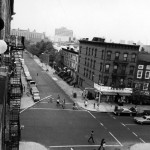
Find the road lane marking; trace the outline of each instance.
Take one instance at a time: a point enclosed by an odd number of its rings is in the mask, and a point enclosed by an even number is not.
[[[124,127],[126,125],[122,123],[121,123]]]
[[[50,148],[70,148],[73,147],[71,148],[78,147],[99,147],[101,145],[63,145],[61,146],[47,146]],[[120,147],[120,145],[104,145],[107,147]]]
[[[143,143],[146,143],[143,139],[139,138]]]
[[[28,109],[32,107],[38,103],[42,101],[51,97],[53,96],[51,95],[49,96],[48,96],[39,100],[40,101],[36,102],[32,105],[26,108],[25,108],[19,112],[21,113]]]
[[[119,140],[110,132],[109,132],[113,137],[120,145],[121,146],[123,146]]]
[[[137,138],[138,135],[136,133],[132,132]]]
[[[56,77],[52,77],[53,80],[57,81],[58,79]]]
[[[93,118],[96,118],[91,112],[87,111]]]
[[[136,124],[124,124],[127,125],[138,125]]]
[[[61,110],[65,111],[66,110],[70,111],[74,111],[78,112],[76,111],[81,112],[85,112],[85,110],[80,110],[66,109],[61,109],[61,107],[56,108],[58,109],[52,108],[37,108],[39,107],[35,108],[33,107],[29,109],[34,110],[54,110],[63,111]],[[60,108],[60,109],[59,110],[59,108]]]
[[[102,125],[100,126],[104,126],[103,123],[99,123]]]

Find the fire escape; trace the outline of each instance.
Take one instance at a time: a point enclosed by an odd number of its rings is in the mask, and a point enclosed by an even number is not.
[[[22,85],[21,78],[22,68],[22,64],[20,60],[22,57],[24,47],[22,44],[18,44],[19,42],[21,43],[21,41],[17,41],[18,40],[18,37],[14,36],[13,37],[14,40],[10,41],[8,48],[9,46],[9,53],[10,61],[8,75],[8,94],[7,98],[8,110],[8,114],[7,112],[8,118],[6,124],[8,132],[8,137],[4,139],[3,143],[3,149],[10,150],[19,150],[19,142],[21,138],[20,117],[20,108],[22,93]],[[18,42],[16,43],[14,45],[14,41],[16,41]],[[4,134],[6,134],[5,132]]]
[[[113,86],[117,88],[124,88],[125,85],[124,84],[125,79],[127,75],[126,72],[126,68],[129,62],[126,60],[120,60],[118,59],[120,58],[114,60],[114,67],[116,64],[117,68],[118,69],[114,69],[112,73]]]

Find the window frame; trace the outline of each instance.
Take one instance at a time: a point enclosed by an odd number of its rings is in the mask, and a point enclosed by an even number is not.
[[[137,72],[137,78],[140,79],[141,79],[143,74],[143,70],[138,70]],[[141,72],[141,76],[138,76],[139,74],[139,72]]]
[[[148,90],[149,84],[150,83],[143,83],[143,90]],[[145,85],[146,85],[146,86],[145,87]]]
[[[145,71],[145,79],[150,79],[150,71]],[[146,77],[146,73],[149,73],[148,77]]]

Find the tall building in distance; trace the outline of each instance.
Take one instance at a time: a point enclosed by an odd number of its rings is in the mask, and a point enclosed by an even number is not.
[[[73,40],[73,30],[70,30],[64,27],[59,28],[55,29],[55,33],[54,40],[56,42],[71,42],[69,41]]]
[[[24,38],[28,40],[29,40],[33,43],[40,42],[41,40],[45,40],[43,41],[47,40],[47,39],[44,32],[43,33],[39,33],[35,31],[37,30],[31,31],[28,29],[29,30],[16,29],[12,29],[11,31],[11,35],[22,36],[26,37]]]

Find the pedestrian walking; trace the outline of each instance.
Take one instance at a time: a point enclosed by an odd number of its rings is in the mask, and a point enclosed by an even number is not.
[[[85,103],[85,107],[87,107],[87,103],[88,104],[86,99]]]
[[[37,75],[38,77],[38,72]]]
[[[100,146],[98,149],[99,150],[105,150],[104,146],[105,148],[105,142],[106,144],[104,137],[101,141]]]
[[[60,104],[60,100],[58,98],[57,100],[57,106],[61,105]]]
[[[93,135],[94,137],[94,131],[92,129],[91,134],[88,140],[89,143],[91,139],[93,143],[95,143],[94,140]]]
[[[60,99],[60,97],[58,93],[57,99]]]
[[[95,108],[95,102],[94,104],[94,110]]]
[[[62,103],[62,107],[64,110],[65,106],[65,98]]]

